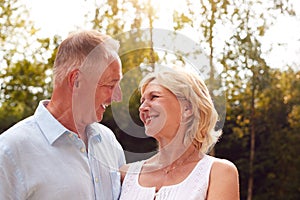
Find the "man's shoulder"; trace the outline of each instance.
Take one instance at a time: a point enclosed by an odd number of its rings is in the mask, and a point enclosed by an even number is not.
[[[103,134],[114,135],[114,134],[110,128],[100,123],[95,122],[95,123],[90,124],[90,127],[95,131],[103,133]]]
[[[12,138],[13,140],[20,139],[23,137],[27,137],[28,136],[27,132],[34,130],[32,129],[36,129],[37,125],[32,115],[29,117],[24,119],[18,122],[9,128],[0,135],[0,140]]]
[[[121,145],[114,134],[111,129],[106,126],[102,124],[96,123],[91,124],[87,127],[93,132],[91,137],[90,139],[91,141],[96,139],[99,143],[93,143],[91,144],[96,144],[98,145],[93,145],[93,151],[94,155],[104,162],[104,161],[110,164],[108,165],[111,166],[117,166],[118,168],[125,163],[125,157],[122,146]]]
[[[34,142],[32,139],[32,134],[33,130],[37,130],[37,127],[35,122],[33,118],[29,117],[17,123],[5,131],[0,135],[0,149],[1,153],[14,152],[22,152],[22,149],[27,147]]]
[[[108,127],[102,124],[98,123],[94,123],[89,126],[96,135],[100,135],[102,139],[107,140],[116,140],[116,137],[112,130]]]

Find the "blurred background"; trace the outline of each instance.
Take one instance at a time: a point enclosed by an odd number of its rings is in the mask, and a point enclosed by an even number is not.
[[[78,29],[95,29],[117,38],[121,45],[120,54],[123,66],[124,79],[121,83],[125,101],[119,104],[114,104],[107,109],[102,123],[111,128],[126,152],[146,155],[156,152],[156,142],[151,138],[147,138],[143,133],[143,126],[138,117],[139,97],[137,85],[144,72],[150,71],[158,64],[190,65],[190,60],[195,60],[205,54],[207,58],[204,70],[200,59],[199,65],[205,75],[205,81],[209,87],[220,115],[220,121],[217,128],[223,128],[223,136],[210,153],[218,157],[229,159],[237,165],[240,176],[241,200],[300,200],[300,52],[300,0],[294,0],[125,0],[0,0],[0,134],[17,122],[32,114],[36,108],[39,100],[49,98],[51,94],[52,67],[57,47],[69,33]],[[175,39],[179,36],[179,48],[163,41]],[[182,51],[183,47],[190,44],[196,44],[197,48],[190,51]],[[170,38],[160,41],[156,38],[170,35]],[[129,163],[140,158],[132,159],[128,157]]]

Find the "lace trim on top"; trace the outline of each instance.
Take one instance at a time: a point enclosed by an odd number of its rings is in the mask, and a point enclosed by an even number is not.
[[[177,184],[166,186],[162,186],[158,192],[155,192],[155,187],[145,187],[140,185],[138,181],[140,172],[145,160],[137,162],[131,164],[123,182],[121,195],[120,200],[139,200],[137,199],[146,200],[183,200],[205,200],[207,192],[211,167],[214,160],[214,158],[206,154],[197,164],[190,174],[181,182]]]

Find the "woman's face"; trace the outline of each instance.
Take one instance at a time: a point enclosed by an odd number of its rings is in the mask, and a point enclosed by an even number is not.
[[[142,93],[141,100],[141,104],[139,109],[140,113],[140,118],[144,124],[146,133],[147,135],[155,138],[160,137],[168,137],[173,138],[177,132],[181,119],[181,111],[180,104],[176,96],[170,91],[159,84],[158,84],[156,80],[152,80],[146,87]]]

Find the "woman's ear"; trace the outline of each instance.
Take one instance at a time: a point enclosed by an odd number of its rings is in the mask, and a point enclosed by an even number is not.
[[[187,119],[189,117],[193,114],[192,109],[191,103],[190,102],[186,102],[185,104],[184,102],[183,109],[182,113],[183,119]]]
[[[74,69],[76,70],[71,71],[68,76],[68,83],[71,88],[75,87],[78,88],[79,86],[79,69]]]
[[[192,111],[191,107],[187,107],[187,109],[186,107],[183,114],[186,116],[184,117],[188,117],[192,115]]]

